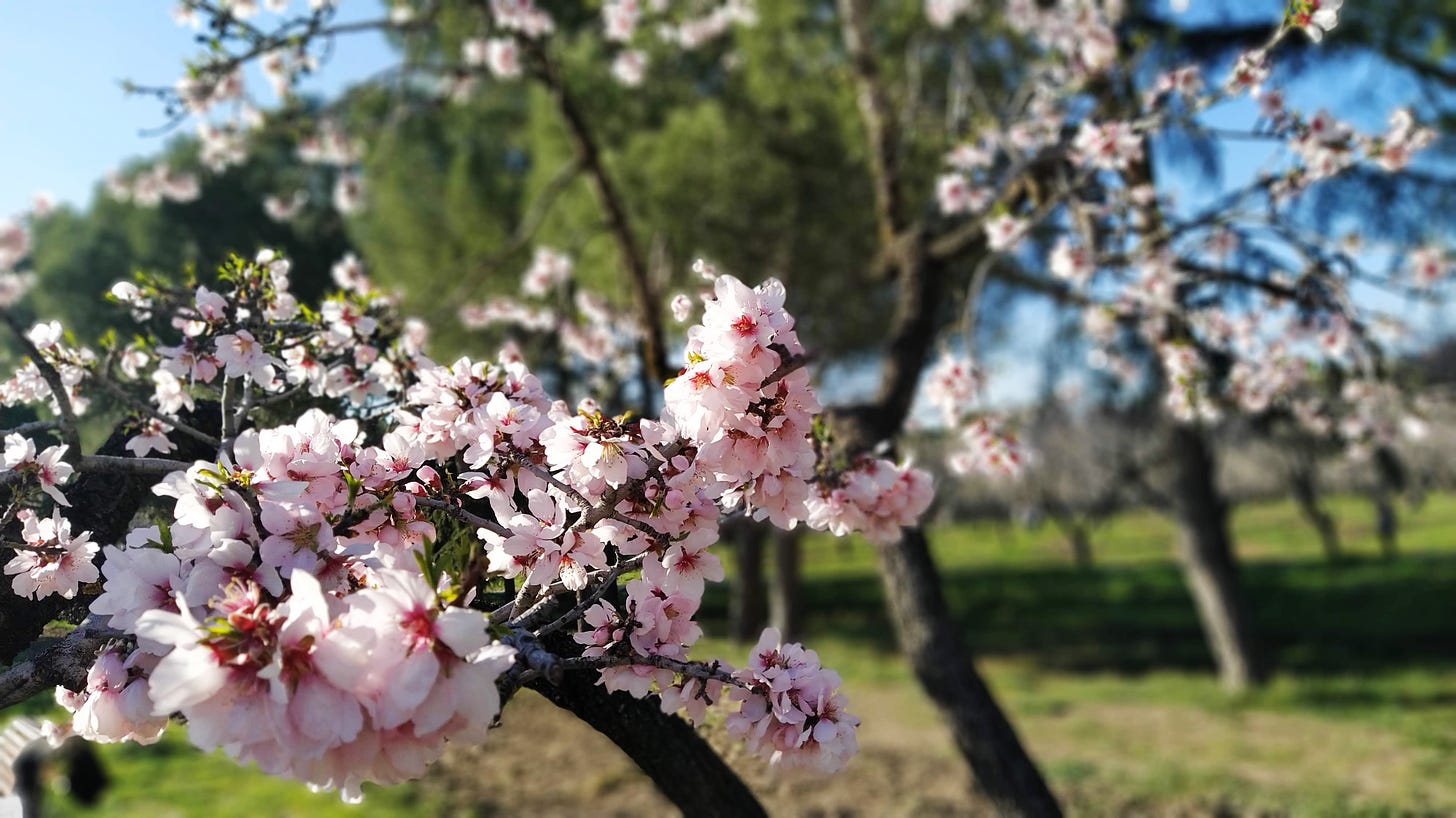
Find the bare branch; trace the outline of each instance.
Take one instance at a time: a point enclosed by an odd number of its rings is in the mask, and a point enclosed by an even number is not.
[[[595,134],[557,67],[543,46],[532,44],[536,66],[533,75],[548,89],[571,136],[581,168],[586,172],[602,208],[607,226],[615,239],[630,282],[642,328],[643,402],[650,405],[653,394],[669,376],[661,317],[662,305],[649,272],[649,267],[616,182],[604,164],[600,145]]]
[[[875,196],[876,214],[882,241],[887,242],[901,233],[906,227],[903,221],[904,196],[899,168],[897,122],[889,94],[883,86],[870,40],[869,7],[867,0],[840,0],[837,4],[841,20],[841,36],[850,58],[858,93],[857,99],[870,150],[870,166]]]
[[[127,457],[107,455],[88,455],[81,457],[77,465],[78,471],[112,474],[129,474],[162,476],[177,471],[185,471],[194,465],[190,462],[163,458],[137,457]]]
[[[510,536],[512,532],[499,523],[475,514],[459,506],[440,499],[428,497],[416,497],[416,504],[425,507],[441,510],[461,521],[479,528],[483,528],[501,536]]]
[[[595,604],[612,588],[624,573],[641,567],[644,556],[640,554],[628,559],[621,561],[607,573],[597,585],[571,610],[536,631],[536,637],[544,637],[577,621],[587,610]],[[527,628],[531,627],[529,611],[517,624]]]
[[[554,664],[554,670],[596,669],[644,665],[667,669],[694,678],[719,681],[733,686],[744,686],[716,661],[708,663],[678,660],[658,655],[625,654],[596,657],[573,657],[557,658]]]
[[[33,658],[16,664],[0,675],[0,709],[11,707],[58,685],[74,690],[85,688],[87,675],[98,653],[109,641],[124,637],[122,633],[92,619],[88,619],[52,646],[43,650]]]

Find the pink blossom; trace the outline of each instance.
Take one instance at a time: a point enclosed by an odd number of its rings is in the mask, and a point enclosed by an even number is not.
[[[1320,42],[1325,32],[1333,30],[1338,22],[1338,13],[1344,0],[1295,0],[1291,4],[1290,21],[1293,25],[1303,29],[1313,42]]]
[[[127,441],[126,448],[137,457],[144,457],[153,452],[165,454],[176,450],[176,446],[167,436],[167,432],[171,431],[171,427],[157,419],[148,419],[143,422],[138,434]]]
[[[739,703],[739,710],[729,715],[724,725],[729,735],[745,742],[750,752],[770,758],[773,764],[788,767],[809,767],[829,774],[842,768],[857,750],[856,729],[860,720],[844,710],[847,702],[840,690],[838,675],[821,668],[816,654],[795,643],[783,644],[777,629],[767,629],[750,655],[750,665],[732,674],[744,687],[729,688],[729,699]]]
[[[985,225],[988,247],[994,252],[1003,252],[1014,248],[1024,236],[1029,226],[1027,221],[1008,215],[1001,215],[989,219]]]
[[[50,518],[40,518],[28,509],[23,509],[18,516],[22,523],[22,539],[27,547],[18,549],[16,555],[3,567],[6,574],[15,575],[12,586],[16,595],[40,599],[55,593],[66,599],[73,598],[82,584],[96,581],[101,575],[92,560],[100,548],[89,539],[89,530],[72,537],[70,522],[61,516],[58,507]]]
[[[74,469],[64,458],[69,449],[68,445],[52,446],[37,454],[34,441],[13,432],[5,437],[5,467],[34,478],[42,490],[59,505],[69,507],[70,503],[58,487],[72,476]]]
[[[626,87],[635,88],[641,85],[644,81],[648,64],[648,57],[645,52],[633,49],[620,51],[614,58],[610,69],[613,78]]]

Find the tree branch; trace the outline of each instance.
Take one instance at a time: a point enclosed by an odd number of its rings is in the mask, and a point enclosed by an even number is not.
[[[122,638],[123,634],[93,619],[89,619],[55,643],[31,658],[16,664],[0,674],[0,709],[8,708],[58,685],[77,691],[85,688],[87,675],[99,651],[111,640]]]
[[[882,241],[888,242],[899,235],[906,226],[903,222],[904,195],[899,166],[897,120],[890,98],[881,81],[878,65],[870,42],[869,3],[865,0],[838,0],[837,4],[841,20],[841,36],[850,60],[858,93],[857,99],[870,150],[870,167],[875,197],[876,215]]]
[[[599,143],[578,103],[567,87],[558,67],[551,59],[544,46],[534,45],[533,49],[536,69],[533,73],[549,91],[572,140],[580,164],[590,180],[604,213],[606,224],[615,240],[630,282],[643,330],[641,354],[643,366],[642,381],[644,408],[651,406],[654,394],[669,376],[661,317],[662,305],[650,276],[647,260],[632,225],[623,199],[615,181],[604,164]]]

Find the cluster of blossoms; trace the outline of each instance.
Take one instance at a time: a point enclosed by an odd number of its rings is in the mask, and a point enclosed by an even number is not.
[[[783,644],[776,629],[766,630],[753,650],[748,666],[733,674],[742,686],[730,690],[729,697],[743,701],[739,711],[729,716],[725,725],[729,734],[745,742],[750,751],[774,760],[793,759],[829,772],[841,768],[856,750],[855,729],[860,720],[845,711],[845,699],[839,691],[839,675],[820,666],[817,654],[796,644]]]
[[[443,751],[445,741],[481,741],[500,708],[495,679],[512,664],[513,650],[492,640],[483,613],[446,605],[411,556],[433,529],[415,515],[413,497],[389,478],[398,461],[387,450],[359,446],[356,421],[334,422],[315,409],[294,425],[239,434],[231,463],[199,464],[170,476],[154,490],[175,500],[171,525],[133,530],[123,548],[106,547],[106,584],[91,608],[137,638],[137,650],[124,664],[142,669],[153,716],[183,715],[195,745],[222,748],[241,762],[255,761],[263,770],[355,796],[362,780],[390,783],[416,777]],[[137,722],[122,719],[128,734]]]
[[[97,356],[93,350],[70,343],[58,321],[36,323],[25,335],[26,341],[48,360],[56,376],[51,380],[34,360],[29,361],[4,382],[0,382],[0,403],[11,406],[44,402],[53,413],[60,414],[60,401],[64,398],[77,415],[83,414],[89,406],[89,399],[82,393],[80,388],[88,370],[96,364]],[[29,277],[25,277],[19,289],[21,293],[28,287]],[[57,385],[62,388],[59,396],[54,388]]]
[[[669,3],[664,0],[609,0],[602,5],[603,38],[613,47],[610,75],[625,87],[637,87],[644,82],[649,64],[644,32],[654,34],[658,42],[690,50],[721,37],[735,25],[752,25],[757,19],[751,0],[735,0],[706,4],[699,15],[685,19],[675,19]],[[497,2],[492,5],[493,33],[489,36],[472,37],[462,42],[461,59],[467,70],[447,86],[451,95],[457,98],[467,96],[474,87],[476,70],[484,69],[496,79],[516,79],[525,72],[521,59],[522,39],[535,40],[552,33],[556,26],[548,13],[531,2]]]
[[[470,68],[486,68],[495,77],[501,79],[515,79],[522,75],[519,47],[515,39],[508,37],[474,38],[466,40],[462,45],[461,57],[464,64]]]
[[[744,670],[688,659],[705,584],[725,577],[713,547],[722,515],[735,512],[890,541],[927,508],[933,491],[924,471],[864,457],[838,472],[821,466],[812,417],[819,409],[779,283],[750,288],[730,276],[717,276],[700,323],[688,331],[687,366],[667,387],[660,419],[606,415],[589,399],[570,411],[509,351],[496,363],[435,364],[352,258],[334,267],[337,291],[317,311],[300,309],[289,292],[289,262],[267,251],[252,262],[230,261],[216,287],[175,288],[151,281],[121,282],[111,294],[149,329],[139,341],[78,369],[85,387],[119,369],[113,390],[151,390],[129,449],[138,456],[175,451],[177,430],[205,437],[182,410],[220,411],[225,436],[213,461],[148,461],[147,470],[177,464],[151,491],[168,503],[163,523],[135,528],[118,544],[99,545],[65,519],[59,486],[72,476],[65,445],[41,450],[23,434],[6,439],[7,482],[44,490],[56,503],[49,517],[35,511],[40,493],[12,495],[23,542],[6,568],[19,595],[71,597],[101,579],[91,614],[124,636],[99,654],[83,691],[58,693],[77,734],[97,741],[155,741],[171,716],[185,719],[193,743],[353,799],[364,781],[391,783],[418,776],[452,742],[480,742],[523,674],[535,672],[546,636],[575,626],[583,655],[558,659],[600,673],[602,684],[640,696],[659,692],[664,710],[701,720],[710,704],[728,709],[729,732],[777,764],[837,770],[855,750],[855,725],[835,677],[810,652],[767,633]],[[255,428],[255,409],[294,396],[333,399],[349,420],[309,408],[293,423]],[[557,287],[569,279],[569,260],[543,253],[527,281]],[[58,325],[30,333],[47,367],[68,362]],[[521,589],[504,608],[486,601],[500,582]],[[618,604],[603,598],[631,570]]]
[[[1290,134],[1288,144],[1292,152],[1299,158],[1302,174],[1285,182],[1287,186],[1298,188],[1308,183],[1332,176],[1368,158],[1386,172],[1396,172],[1403,169],[1417,152],[1427,147],[1434,141],[1435,133],[1429,128],[1417,126],[1409,109],[1398,109],[1392,112],[1386,133],[1376,136],[1361,134],[1348,124],[1337,120],[1328,111],[1320,110],[1306,119],[1295,112],[1281,108],[1278,113],[1279,127]]]
[[[70,521],[62,517],[58,507],[51,517],[41,517],[29,508],[17,511],[17,519],[22,523],[21,534],[23,546],[4,568],[6,575],[13,575],[12,588],[17,595],[39,599],[53,593],[67,599],[75,597],[81,585],[96,581],[99,575],[93,559],[100,547],[91,540],[89,531],[73,535]]]
[[[1182,422],[1191,422],[1197,420],[1216,421],[1219,417],[1218,409],[1208,393],[1210,376],[1207,370],[1207,363],[1192,344],[1171,342],[1160,345],[1159,350],[1162,366],[1168,381],[1164,405],[1173,417]]]
[[[1113,0],[1059,0],[1055,4],[1039,3],[1034,0],[1010,0],[1003,9],[1005,22],[1015,31],[1036,41],[1042,48],[1056,55],[1059,75],[1083,78],[1098,74],[1111,65],[1116,56],[1116,36],[1112,28],[1120,18],[1125,4]],[[977,12],[976,4],[970,0],[925,0],[924,9],[927,21],[936,28],[949,28],[961,17],[970,17]]]
[[[807,502],[808,516],[805,522],[812,528],[830,531],[840,536],[857,531],[874,543],[885,545],[894,544],[900,538],[900,529],[923,514],[933,499],[933,485],[929,474],[908,464],[897,465],[883,459],[864,458],[834,477],[823,479],[820,491],[813,493]]]
[[[191,389],[239,378],[246,403],[254,392],[269,395],[303,392],[316,397],[345,398],[360,405],[398,392],[424,342],[425,328],[417,321],[400,322],[393,314],[395,300],[374,290],[353,257],[345,257],[332,271],[340,291],[326,299],[312,321],[304,321],[289,288],[290,262],[266,250],[250,265],[235,259],[221,278],[227,289],[217,292],[203,284],[189,291],[172,289],[147,297],[135,283],[121,282],[112,289],[112,296],[142,318],[164,309],[172,314],[171,327],[181,335],[175,344],[157,342],[146,348],[132,346],[117,354],[123,379],[140,379],[139,368],[155,358],[158,366],[149,374],[153,389],[151,400],[165,416],[196,406]],[[148,449],[165,450],[166,421],[142,427]]]
[[[5,437],[4,459],[5,469],[20,478],[33,478],[38,486],[59,506],[70,506],[69,502],[60,490],[59,485],[67,481],[75,471],[64,459],[69,445],[50,446],[38,453],[33,440],[19,433],[11,433]]]
[[[994,477],[1016,477],[1024,469],[1028,456],[1016,435],[1004,428],[1001,420],[988,416],[982,416],[971,421],[960,432],[961,449],[952,452],[947,458],[947,465],[952,472],[958,475],[979,474]]]
[[[573,261],[569,255],[546,247],[538,247],[521,281],[521,293],[530,299],[556,301],[559,307],[540,306],[503,296],[478,304],[467,304],[458,311],[461,322],[467,329],[484,329],[494,326],[514,328],[531,335],[545,335],[554,339],[568,355],[586,369],[593,389],[608,390],[612,381],[621,382],[630,376],[636,365],[636,356],[641,330],[635,322],[612,310],[609,304],[599,295],[573,286]]]
[[[1433,130],[1419,126],[1408,109],[1394,110],[1384,133],[1365,135],[1322,110],[1308,116],[1288,108],[1279,89],[1269,87],[1273,51],[1290,33],[1301,29],[1317,40],[1336,25],[1340,2],[1299,0],[1263,46],[1239,53],[1222,82],[1206,82],[1198,66],[1179,67],[1157,76],[1140,97],[1141,110],[1105,115],[1100,102],[1077,92],[1077,79],[1096,72],[1078,70],[1076,48],[1058,40],[1058,28],[1035,3],[1011,3],[1005,18],[1022,31],[1038,19],[1047,27],[1030,35],[1045,51],[1027,70],[1029,102],[1020,120],[981,130],[945,155],[947,170],[935,183],[940,210],[947,219],[979,222],[991,252],[1015,252],[1036,227],[1060,234],[1051,245],[1045,269],[1082,309],[1091,363],[1131,387],[1139,382],[1139,355],[1126,353],[1129,341],[1152,351],[1164,377],[1167,411],[1180,422],[1213,421],[1231,406],[1247,412],[1288,411],[1309,425],[1332,429],[1333,413],[1371,414],[1347,401],[1320,394],[1325,381],[1314,375],[1320,365],[1366,371],[1369,334],[1350,305],[1349,282],[1335,271],[1358,266],[1345,248],[1332,248],[1281,230],[1236,229],[1218,212],[1181,217],[1155,195],[1145,169],[1145,141],[1174,121],[1198,129],[1198,115],[1221,102],[1249,95],[1259,102],[1259,134],[1284,142],[1282,169],[1261,175],[1218,205],[1224,211],[1276,213],[1310,185],[1361,165],[1397,173],[1435,139]],[[1052,201],[1022,197],[1003,178],[1043,151],[1066,157],[1081,178],[1062,182]],[[968,450],[952,455],[954,471],[1000,471],[1015,446],[1004,441],[993,418],[962,433]],[[1436,243],[1411,250],[1389,278],[1391,287],[1423,294],[1445,280],[1448,268],[1446,250]],[[953,418],[961,401],[949,360],[935,366],[926,387],[932,403]],[[948,26],[960,17],[981,13],[968,3],[931,0],[925,10],[933,25]],[[1306,270],[1280,270],[1280,254],[1309,260]],[[1096,3],[1066,2],[1060,10],[1098,13]],[[1222,295],[1236,290],[1252,294],[1248,300],[1227,302]],[[1109,4],[1099,12],[1114,23],[1119,13]],[[1335,264],[1312,261],[1333,256]]]
[[[943,423],[958,439],[961,446],[945,455],[945,463],[952,473],[959,475],[979,474],[992,477],[1015,477],[1021,472],[1027,456],[1015,434],[1008,430],[1006,419],[988,411],[972,411],[983,387],[983,376],[969,359],[946,351],[929,370],[921,387],[923,399],[939,412]]]
[[[195,201],[201,195],[201,183],[196,174],[174,170],[163,162],[124,177],[119,174],[112,174],[106,180],[106,189],[109,196],[119,201],[130,202],[140,207],[156,207],[163,201],[182,203]]]

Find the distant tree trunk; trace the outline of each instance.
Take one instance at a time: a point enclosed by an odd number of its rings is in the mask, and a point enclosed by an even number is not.
[[[1091,569],[1094,561],[1090,538],[1090,524],[1088,516],[1080,515],[1067,505],[1048,494],[1043,497],[1042,504],[1046,515],[1066,538],[1071,550],[1074,562],[1077,567],[1084,570]]]
[[[1398,556],[1398,517],[1389,494],[1384,491],[1378,491],[1375,497],[1376,523],[1376,529],[1382,555],[1385,559],[1393,559]]]
[[[1180,561],[1223,686],[1232,693],[1263,683],[1266,673],[1259,656],[1251,624],[1240,587],[1240,580],[1229,533],[1226,504],[1216,485],[1214,456],[1201,430],[1178,423],[1170,435],[1175,474],[1171,499],[1180,530],[1178,544]]]
[[[1075,565],[1081,570],[1091,570],[1094,566],[1094,560],[1088,524],[1084,520],[1072,519],[1066,529]]]
[[[1323,551],[1328,562],[1332,564],[1339,562],[1342,556],[1338,530],[1333,518],[1320,503],[1314,464],[1301,455],[1290,473],[1292,494],[1301,512],[1308,523],[1315,528],[1320,538]]]
[[[990,799],[1002,816],[1061,816],[1060,808],[1014,730],[973,665],[957,625],[942,594],[942,586],[922,529],[907,529],[898,543],[877,547],[889,609],[902,647],[917,677],[950,726],[956,745],[971,766],[977,790]]]
[[[797,529],[792,531],[774,530],[772,548],[774,568],[769,607],[771,624],[779,630],[785,641],[797,641],[802,633],[801,566],[801,532]]]
[[[898,296],[885,339],[878,391],[871,402],[834,412],[840,445],[849,453],[869,452],[901,432],[932,348],[954,279],[947,268],[990,254],[983,231],[945,235],[933,243],[923,227],[908,220],[906,185],[901,177],[898,128],[901,118],[887,89],[872,45],[871,0],[837,0],[842,36],[866,138],[867,156],[874,192],[876,219],[882,246],[871,267],[877,272],[893,269],[898,275]],[[889,612],[919,681],[951,725],[955,739],[978,784],[1002,814],[1010,816],[1060,816],[1059,806],[976,670],[943,597],[933,559],[921,529],[905,530],[898,545],[880,546],[878,550]]]
[[[767,617],[764,566],[764,545],[768,532],[765,526],[750,520],[740,522],[730,534],[733,540],[736,571],[730,582],[730,636],[739,642],[755,642],[764,628]]]
[[[1375,497],[1377,532],[1382,554],[1386,559],[1394,559],[1398,554],[1398,518],[1394,505],[1394,497],[1406,489],[1406,469],[1392,446],[1382,445],[1377,448],[1374,454],[1377,482]]]

